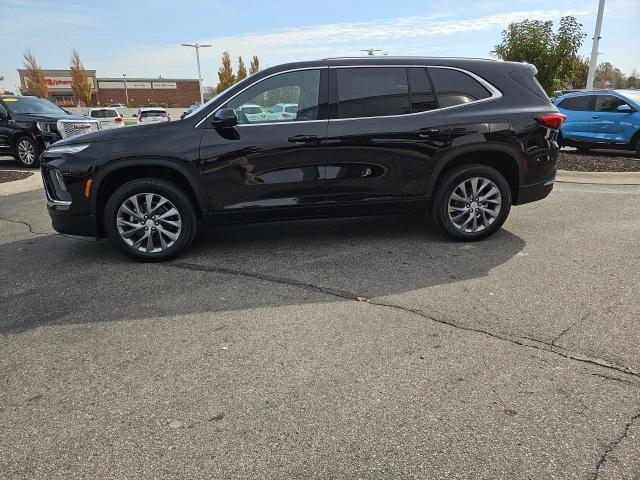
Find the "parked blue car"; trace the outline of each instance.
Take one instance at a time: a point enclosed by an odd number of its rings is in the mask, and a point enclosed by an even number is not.
[[[597,90],[566,94],[557,98],[554,102],[559,111],[568,117],[561,127],[559,141],[561,146],[572,146],[586,150],[592,148],[606,148],[630,150],[634,151],[640,157],[640,90]]]

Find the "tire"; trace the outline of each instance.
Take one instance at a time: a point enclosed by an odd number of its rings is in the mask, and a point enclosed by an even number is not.
[[[635,146],[636,157],[640,158],[640,135],[636,141]]]
[[[432,200],[431,213],[433,219],[442,231],[452,238],[459,241],[477,241],[488,237],[501,228],[510,211],[512,199],[511,188],[503,175],[493,168],[479,164],[468,164],[446,171],[439,180]],[[474,179],[481,179],[475,181],[480,195],[473,197]],[[495,186],[496,192],[488,196],[484,197],[488,193],[492,192]],[[480,200],[476,205],[476,199]]]
[[[22,136],[17,139],[15,149],[16,147],[16,153],[14,156],[24,167],[31,168],[39,167],[40,161],[40,155],[42,151],[37,142],[29,136]]]
[[[176,256],[190,245],[196,235],[197,219],[194,207],[187,193],[175,184],[158,178],[141,178],[126,183],[115,190],[106,203],[103,218],[105,232],[110,241],[125,254],[137,260],[146,262],[163,261]],[[151,200],[151,211],[152,215],[148,215],[148,199]]]

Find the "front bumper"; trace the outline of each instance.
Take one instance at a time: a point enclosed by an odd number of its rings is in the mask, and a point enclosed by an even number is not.
[[[47,205],[49,214],[51,218],[53,229],[59,233],[82,236],[97,237],[96,224],[96,218],[92,215],[74,215],[68,210],[63,210],[53,205]]]

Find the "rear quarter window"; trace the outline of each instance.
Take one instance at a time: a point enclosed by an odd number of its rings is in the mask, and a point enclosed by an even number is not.
[[[430,67],[429,69],[440,107],[442,108],[465,104],[491,97],[491,93],[481,84],[469,75],[461,71],[448,68],[442,68]]]

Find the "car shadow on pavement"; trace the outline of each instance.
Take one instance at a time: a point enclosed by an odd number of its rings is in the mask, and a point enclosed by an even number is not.
[[[525,241],[504,229],[485,241],[473,243],[461,243],[449,241],[420,216],[393,216],[269,223],[215,228],[201,233],[191,249],[176,260],[163,263],[145,264],[131,261],[118,252],[106,241],[72,239],[58,235],[43,235],[0,245],[0,263],[12,274],[0,277],[1,333],[17,332],[44,325],[117,321],[309,303],[341,301],[333,292],[348,292],[349,296],[374,297],[392,295],[483,276],[507,261],[523,249]]]

